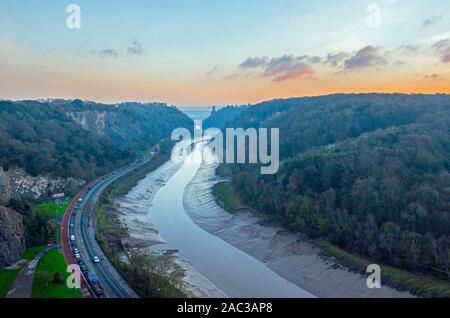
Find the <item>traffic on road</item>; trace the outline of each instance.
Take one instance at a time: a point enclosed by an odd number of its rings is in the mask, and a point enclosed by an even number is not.
[[[81,289],[85,298],[133,298],[139,296],[120,275],[108,259],[95,239],[95,224],[96,204],[101,194],[109,185],[140,167],[148,163],[154,156],[156,152],[152,150],[149,155],[127,166],[113,172],[94,181],[89,184],[79,192],[65,213],[61,230],[62,234],[62,246],[67,264],[77,264],[81,275]]]

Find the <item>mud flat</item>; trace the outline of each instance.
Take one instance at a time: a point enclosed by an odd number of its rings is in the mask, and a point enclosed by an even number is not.
[[[150,249],[153,246],[164,242],[151,220],[150,213],[154,196],[180,168],[182,164],[175,164],[169,161],[154,171],[150,173],[143,179],[124,197],[116,198],[114,202],[118,212],[120,222],[127,230],[132,241],[132,245],[138,248],[146,248]],[[215,286],[207,279],[199,273],[186,261],[179,258],[175,257],[177,264],[181,266],[184,271],[184,292],[191,297],[199,298],[214,297],[227,297],[227,295]],[[177,251],[171,251],[175,256]]]
[[[193,179],[200,167],[200,162],[187,159],[180,167],[170,161],[157,170],[149,174],[134,187],[125,198],[116,201],[120,211],[120,221],[128,230],[132,239],[142,248],[148,248],[157,253],[172,255],[175,260],[185,271],[185,284],[191,295],[198,297],[291,297],[314,297],[310,293],[281,277],[269,268],[265,264],[218,237],[204,230],[192,221],[184,209],[183,200],[186,187]],[[202,147],[197,147],[188,157],[194,158],[200,156]]]
[[[192,297],[370,297],[412,297],[409,293],[399,292],[386,286],[376,290],[366,288],[366,277],[351,272],[331,261],[321,258],[319,249],[301,237],[277,227],[260,225],[258,218],[248,212],[230,214],[216,203],[212,191],[213,185],[220,180],[215,174],[216,164],[185,163],[179,165],[170,161],[143,178],[125,197],[114,200],[119,212],[119,221],[126,227],[135,246],[148,249],[154,252],[170,254],[185,272],[185,292]]]
[[[216,203],[212,190],[214,184],[223,180],[215,175],[216,164],[204,164],[199,169],[196,175],[186,188],[183,201],[185,210],[197,225],[264,263],[272,270],[285,279],[299,286],[310,293],[318,297],[353,297],[358,298],[375,297],[379,298],[414,297],[408,292],[401,292],[387,286],[383,286],[379,289],[369,289],[366,284],[366,277],[350,271],[331,260],[320,257],[320,249],[300,236],[286,231],[281,228],[273,226],[260,225],[259,220],[254,214],[244,211],[232,215]]]

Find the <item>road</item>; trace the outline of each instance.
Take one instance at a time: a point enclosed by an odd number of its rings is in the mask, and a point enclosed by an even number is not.
[[[89,184],[82,190],[78,193],[64,215],[62,229],[62,245],[67,264],[76,264],[73,254],[73,249],[78,248],[82,260],[89,272],[95,273],[98,277],[105,294],[99,297],[114,298],[135,298],[139,297],[132,287],[127,283],[109,260],[102,250],[95,238],[95,224],[98,201],[103,191],[114,182],[146,164],[155,156],[149,155],[139,162],[125,167],[109,175],[100,178]],[[97,297],[83,275],[81,283],[81,289],[84,296],[88,298]],[[94,256],[99,257],[101,263],[93,263]],[[70,240],[72,236],[75,236],[75,243]]]
[[[48,247],[43,250],[36,255],[33,260],[32,260],[26,264],[25,268],[23,268],[19,275],[14,282],[5,298],[31,298],[32,294],[32,288],[34,279],[39,261],[44,254],[45,254],[51,249],[55,248],[54,244],[53,246]]]

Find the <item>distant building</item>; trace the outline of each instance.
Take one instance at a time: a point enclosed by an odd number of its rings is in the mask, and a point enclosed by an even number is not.
[[[60,204],[64,203],[66,197],[65,193],[57,193],[52,195],[52,199],[56,202],[54,203]]]
[[[65,193],[57,193],[52,195],[52,199],[58,199],[63,198],[65,197]]]

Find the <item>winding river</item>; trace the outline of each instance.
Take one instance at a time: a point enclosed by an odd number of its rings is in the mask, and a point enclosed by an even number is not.
[[[148,247],[158,253],[170,252],[185,271],[186,294],[196,297],[250,297],[254,298],[303,297],[412,297],[408,292],[401,292],[384,285],[379,289],[367,289],[365,276],[350,271],[332,261],[321,257],[319,249],[294,233],[290,233],[278,227],[259,224],[258,218],[248,212],[230,214],[216,203],[211,190],[214,183],[220,181],[215,174],[215,164],[201,164],[200,155],[210,155],[209,148],[197,143],[196,147],[184,162],[179,164],[169,161],[145,177],[124,197],[117,199],[116,204],[120,212],[120,221],[128,230],[131,239],[136,246],[143,248]],[[204,114],[197,112],[187,114],[195,120],[204,119]]]
[[[170,179],[165,186],[160,189],[153,198],[151,212],[151,219],[160,236],[166,242],[154,246],[153,250],[177,250],[180,258],[187,261],[199,272],[215,285],[231,297],[312,297],[312,295],[301,288],[282,278],[270,269],[266,265],[219,238],[207,232],[194,223],[187,214],[183,206],[183,195],[186,187],[194,177],[200,167],[198,160],[190,160],[201,155],[201,145],[197,144],[194,150],[180,168]]]

